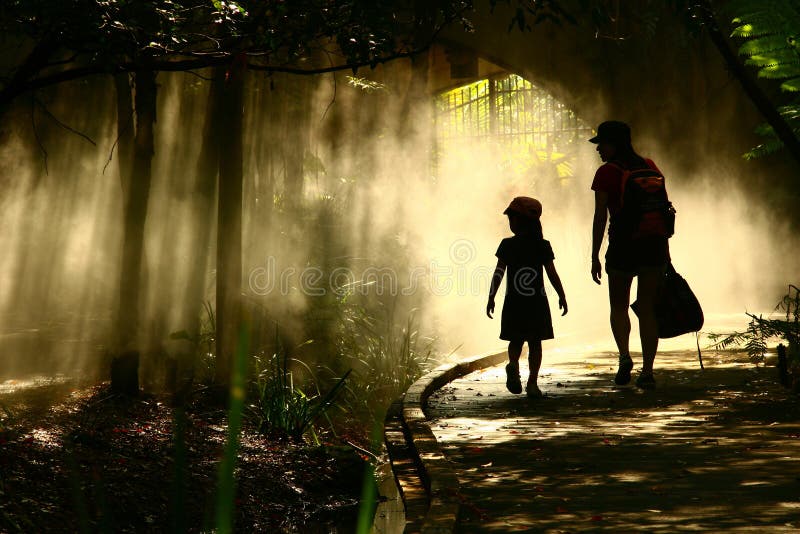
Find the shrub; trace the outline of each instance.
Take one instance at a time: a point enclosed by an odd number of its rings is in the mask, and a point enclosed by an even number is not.
[[[255,356],[256,376],[252,385],[255,393],[255,403],[250,406],[251,413],[256,423],[258,431],[275,437],[301,440],[308,431],[317,442],[314,426],[319,418],[325,416],[328,409],[334,405],[350,373],[349,369],[323,396],[310,369],[300,361],[289,357],[285,350],[281,350],[267,358]],[[308,372],[309,378],[308,382],[314,389],[314,394],[307,394],[301,387],[290,365],[300,365]]]
[[[787,366],[790,373],[794,375],[794,381],[800,380],[800,289],[796,286],[790,285],[787,293],[776,306],[775,311],[780,312],[785,316],[781,319],[771,318],[765,318],[761,315],[747,314],[750,318],[750,322],[746,331],[721,334],[708,334],[714,343],[711,348],[724,349],[738,346],[745,348],[753,361],[757,363],[762,363],[766,354],[768,343],[780,340],[786,343],[786,350]]]

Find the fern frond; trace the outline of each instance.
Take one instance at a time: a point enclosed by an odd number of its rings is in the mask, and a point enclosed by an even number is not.
[[[766,141],[760,144],[743,154],[743,158],[748,161],[754,160],[763,157],[776,153],[784,147],[783,143],[777,139]]]
[[[788,92],[795,92],[800,91],[800,75],[795,77],[794,77],[787,80],[781,84],[781,90]]]
[[[783,147],[783,143],[778,139],[770,125],[763,122],[755,128],[755,133],[760,136],[765,138],[763,143],[755,147],[743,155],[744,159],[750,160],[776,153]],[[800,97],[793,102],[793,103],[779,107],[778,110],[781,115],[786,121],[796,136],[800,137]]]
[[[760,31],[765,28],[771,32],[793,26],[791,21],[800,18],[800,7],[794,0],[732,0],[725,6],[724,11],[732,15],[734,24],[738,26],[752,25],[752,31]]]
[[[739,55],[751,56],[785,49],[790,45],[789,38],[783,35],[770,34],[764,36],[752,38],[741,45],[739,51]]]
[[[795,77],[800,76],[800,64],[775,64],[777,65],[768,66],[761,69],[758,76],[761,78],[775,80],[782,80]]]
[[[730,333],[709,333],[705,335],[711,339],[713,343],[705,348],[708,350],[726,350],[735,347],[740,347],[746,344],[747,340],[747,332],[732,332]]]
[[[769,0],[765,1],[747,0],[733,0],[728,4],[727,11],[736,15],[733,20],[734,26],[732,36],[744,40],[739,49],[739,54],[748,58],[745,63],[760,69],[759,76],[764,78],[777,79],[799,76],[793,69],[785,66],[800,64],[800,46],[797,41],[800,34],[800,4],[794,0]]]
[[[775,51],[770,54],[758,54],[752,55],[744,61],[747,66],[753,66],[761,68],[769,68],[779,66],[783,66],[800,65],[800,57],[793,51],[782,50],[780,51]]]

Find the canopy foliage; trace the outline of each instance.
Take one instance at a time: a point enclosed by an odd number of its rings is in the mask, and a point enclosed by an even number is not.
[[[412,0],[405,2],[385,0],[157,0],[144,2],[135,0],[8,0],[0,8],[0,30],[5,36],[7,53],[22,58],[5,72],[0,72],[0,107],[24,92],[94,74],[129,72],[140,70],[187,70],[229,63],[235,58],[243,58],[251,69],[306,74],[370,66],[401,57],[410,57],[428,47],[442,28],[455,23],[470,29],[469,13],[473,6],[473,0]],[[559,20],[569,17],[556,0],[492,0],[492,7],[500,3],[516,6],[513,24],[525,29],[544,20]]]
[[[797,137],[800,133],[800,4],[791,0],[773,0],[767,1],[745,0],[734,0],[727,8],[733,15],[734,28],[731,36],[740,39],[739,54],[746,58],[745,64],[757,68],[759,77],[782,82],[780,88],[792,95],[789,101],[777,109]],[[768,124],[762,124],[755,131],[765,138],[764,142],[747,153],[745,157],[749,159],[773,153],[784,147],[784,143],[776,135],[774,129]]]

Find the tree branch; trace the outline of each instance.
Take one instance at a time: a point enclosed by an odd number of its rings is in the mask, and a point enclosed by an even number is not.
[[[44,113],[50,118],[58,125],[64,129],[82,138],[94,146],[96,146],[96,142],[87,135],[77,130],[66,124],[60,120],[47,108],[45,104],[38,99],[33,97],[35,103],[39,105]]]
[[[126,62],[110,66],[106,64],[94,64],[68,69],[53,74],[32,79],[23,84],[10,84],[0,91],[0,107],[8,104],[21,94],[65,82],[101,74],[114,74],[148,70],[160,72],[174,72],[187,71],[228,64],[233,60],[235,54],[226,53],[218,55],[178,60],[144,61]],[[420,48],[402,52],[397,52],[386,56],[316,68],[303,68],[286,65],[265,65],[249,62],[247,68],[257,71],[303,75],[312,75],[329,73],[347,70],[356,70],[363,67],[373,67],[399,59],[410,58],[427,50],[433,44],[433,39]]]

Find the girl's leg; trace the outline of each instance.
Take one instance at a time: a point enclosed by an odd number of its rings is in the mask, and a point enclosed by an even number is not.
[[[537,384],[538,376],[542,360],[542,347],[541,340],[535,339],[529,339],[528,342],[529,351],[528,358],[530,372],[528,380],[528,384]]]
[[[528,397],[533,399],[543,397],[543,395],[537,384],[538,376],[541,364],[542,356],[542,349],[541,340],[535,339],[529,339],[528,342],[529,352],[528,356],[530,372],[526,387],[526,392]]]
[[[518,365],[521,354],[524,341],[519,340],[517,341],[510,341],[508,346],[508,350],[509,362],[513,365]]]
[[[518,394],[522,392],[522,388],[519,371],[519,361],[522,349],[523,341],[521,340],[517,340],[515,341],[510,341],[508,347],[509,363],[506,367],[506,373],[507,377],[506,386],[511,393]]]

